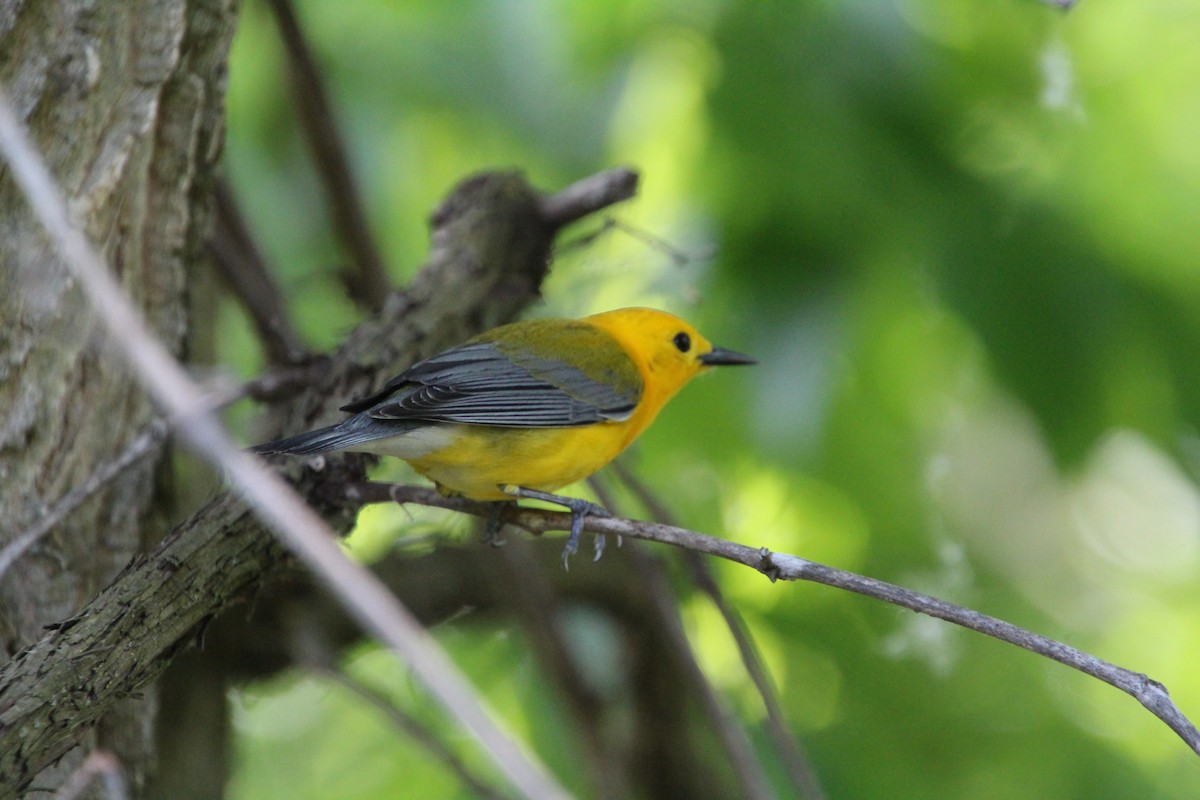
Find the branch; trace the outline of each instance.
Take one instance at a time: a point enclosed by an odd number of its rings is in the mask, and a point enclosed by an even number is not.
[[[353,694],[386,717],[398,730],[426,750],[463,784],[473,796],[482,800],[507,800],[507,796],[481,778],[441,739],[437,733],[409,714],[381,692],[354,678],[341,669],[327,666],[318,669],[318,674],[324,676]]]
[[[733,710],[704,674],[689,641],[680,616],[680,607],[670,588],[670,582],[662,564],[648,556],[643,548],[636,548],[636,552],[633,558],[636,574],[648,585],[651,602],[660,619],[670,645],[680,654],[686,679],[697,693],[702,710],[709,718],[729,758],[730,766],[738,782],[739,796],[748,800],[766,799],[774,797],[767,774],[750,740]]]
[[[223,495],[173,533],[155,553],[134,563],[82,612],[0,668],[0,773],[9,779],[0,790],[6,798],[76,741],[80,728],[96,721],[113,703],[159,673],[193,628],[253,584],[281,559],[235,497]],[[402,656],[449,713],[475,734],[514,786],[529,797],[558,797],[566,794],[544,770],[502,733],[459,672],[405,609],[372,577],[345,557],[325,524],[274,473],[234,447],[223,430],[204,410],[201,394],[180,367],[150,335],[86,238],[71,224],[65,202],[6,101],[0,95],[0,150],[60,254],[72,269],[117,344],[196,450],[222,469],[278,535],[322,578],[363,626]],[[481,176],[465,183],[435,214],[434,264],[418,276],[408,294],[391,297],[381,318],[361,325],[339,353],[342,360],[315,394],[300,397],[290,410],[297,415],[328,412],[329,388],[371,379],[383,359],[397,358],[401,345],[385,337],[407,331],[410,359],[421,355],[421,348],[464,339],[462,328],[481,328],[515,311],[532,296],[545,270],[554,229],[541,220],[535,195],[515,175]],[[361,471],[361,460],[345,459],[342,471]],[[326,510],[345,525],[349,514],[337,508]]]
[[[542,198],[540,205],[541,214],[546,223],[557,228],[561,228],[594,212],[630,198],[636,194],[638,182],[638,172],[626,167],[616,167],[581,180],[555,194]]]
[[[289,365],[304,362],[310,356],[291,322],[281,293],[227,183],[219,179],[214,188],[215,212],[214,229],[208,243],[215,270],[247,312],[256,329],[270,363]]]
[[[343,281],[351,298],[369,312],[381,309],[390,291],[387,271],[370,231],[367,218],[317,65],[301,29],[291,0],[271,0],[269,4],[274,12],[290,63],[293,94],[302,126],[311,149],[332,210],[334,229],[353,257],[358,273],[343,275]]]
[[[806,752],[787,724],[776,687],[754,639],[744,620],[723,594],[707,562],[692,550],[684,550],[684,561],[694,584],[707,596],[721,615],[737,647],[744,666],[763,702],[767,713],[768,731],[793,785],[800,797],[810,800],[824,800],[826,795]],[[622,462],[612,463],[613,472],[656,521],[675,525],[672,513]]]
[[[668,643],[679,655],[684,678],[698,697],[701,709],[708,718],[728,757],[730,766],[738,782],[740,796],[751,800],[773,796],[765,771],[736,715],[722,699],[701,669],[680,618],[679,605],[675,600],[667,573],[660,560],[652,558],[643,548],[631,547],[633,567],[641,585],[645,586],[649,601],[658,617]],[[605,508],[617,513],[619,508],[611,495],[593,475],[588,481]]]
[[[498,552],[502,563],[487,571],[490,583],[495,585],[497,593],[504,593],[513,608],[514,614],[527,635],[533,651],[547,666],[546,672],[556,684],[585,754],[582,759],[588,768],[593,795],[599,797],[627,797],[632,793],[624,766],[599,729],[598,720],[602,699],[580,672],[577,659],[572,656],[557,610],[557,599],[528,542],[506,542]]]
[[[817,563],[797,556],[746,546],[713,536],[665,524],[617,518],[587,516],[583,528],[594,534],[623,536],[674,545],[691,551],[716,556],[753,568],[773,580],[804,580],[850,591],[956,624],[1053,660],[1111,685],[1130,695],[1175,732],[1194,751],[1200,755],[1200,732],[1172,701],[1165,686],[1143,674],[1131,671],[1065,644],[988,615],[876,579]],[[422,487],[367,483],[344,487],[345,499],[358,503],[388,502],[409,503],[448,509],[483,517],[491,513],[490,504],[440,496],[435,490]],[[536,535],[570,529],[570,514],[526,508],[508,508],[503,515],[503,521]]]

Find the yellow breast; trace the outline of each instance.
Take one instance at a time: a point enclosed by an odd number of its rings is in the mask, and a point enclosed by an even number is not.
[[[450,426],[453,441],[442,448],[408,460],[415,470],[452,493],[479,500],[510,500],[498,487],[509,484],[550,492],[587,477],[607,464],[620,453],[645,425],[634,427],[632,418],[623,422],[605,423],[573,428],[523,429],[460,425]]]

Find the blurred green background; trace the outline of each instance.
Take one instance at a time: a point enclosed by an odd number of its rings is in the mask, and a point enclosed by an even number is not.
[[[712,376],[686,389],[641,441],[632,463],[690,527],[898,582],[1021,624],[1162,680],[1184,712],[1200,717],[1200,504],[1197,497],[1200,324],[1200,4],[1187,0],[1081,4],[1069,13],[1029,0],[837,0],[782,2],[608,0],[483,2],[300,1],[297,8],[325,74],[376,231],[398,283],[412,274],[427,253],[427,215],[454,183],[480,169],[519,167],[546,190],[620,163],[642,172],[641,196],[615,212],[620,222],[668,241],[688,262],[619,229],[562,255],[533,314],[572,316],[624,305],[652,305],[680,312],[718,343],[757,355],[760,367]],[[822,586],[772,584],[745,568],[716,564],[722,584],[751,626],[831,798],[1195,798],[1200,791],[1200,763],[1177,737],[1124,694],[1063,667],[972,633]],[[330,269],[345,259],[328,233],[326,205],[295,122],[278,35],[264,2],[246,0],[230,68],[227,171],[293,302],[298,324],[313,346],[331,347],[358,318]],[[449,774],[338,686],[297,675],[238,692],[236,798],[469,797]],[[574,789],[582,790],[520,635],[470,622],[440,627],[438,636],[504,715]],[[763,711],[718,618],[703,598],[684,598],[683,613],[710,679],[729,697],[764,754]],[[390,659],[366,647],[349,667],[439,726],[428,701]],[[251,375],[260,361],[239,311],[222,309],[221,357]],[[380,511],[362,523],[361,548],[380,548],[416,520]],[[452,734],[470,760],[480,762],[470,743]]]

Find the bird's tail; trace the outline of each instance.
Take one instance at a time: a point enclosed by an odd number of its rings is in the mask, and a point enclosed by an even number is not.
[[[413,426],[382,423],[365,415],[355,415],[335,425],[265,443],[249,448],[250,452],[265,454],[313,455],[354,448],[364,443],[401,434]]]

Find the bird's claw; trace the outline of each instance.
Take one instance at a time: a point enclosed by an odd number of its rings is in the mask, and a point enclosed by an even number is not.
[[[600,505],[584,500],[572,498],[563,498],[571,502],[565,504],[571,511],[572,516],[570,532],[562,553],[564,569],[569,569],[569,558],[577,552],[579,542],[583,531],[584,520],[586,516],[610,517],[609,512]],[[597,534],[595,541],[594,562],[599,560],[603,552],[605,544],[605,535]]]
[[[571,523],[570,532],[562,552],[564,569],[569,569],[569,558],[577,552],[584,525],[584,518],[588,516],[609,517],[610,513],[602,506],[587,500],[557,495],[510,484],[502,484],[499,488],[510,497],[535,499],[553,503],[567,508],[571,513]],[[597,535],[595,547],[595,560],[599,560],[604,549],[606,538],[602,535]]]

